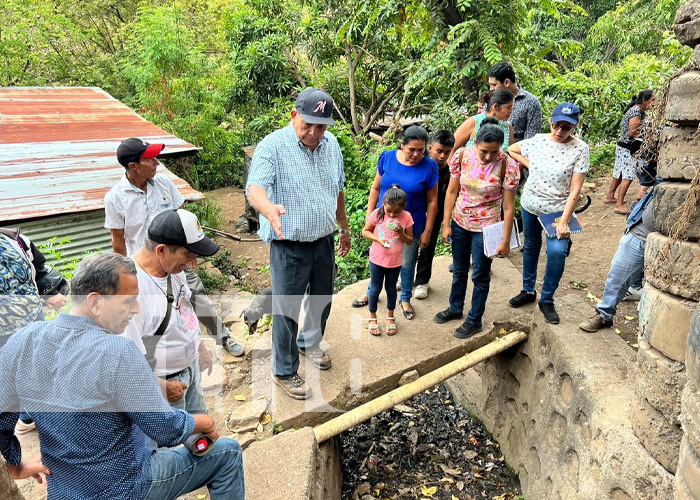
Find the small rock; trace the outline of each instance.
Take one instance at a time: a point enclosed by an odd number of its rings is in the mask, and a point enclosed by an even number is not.
[[[204,266],[203,267],[206,272],[213,275],[222,276],[222,275],[221,271],[217,268],[210,262],[205,262]]]
[[[596,184],[593,182],[584,182],[582,187],[592,192],[595,192],[596,188]]]
[[[403,374],[400,379],[398,385],[401,386],[405,385],[414,381],[421,377],[420,376],[416,369]]]
[[[269,402],[267,399],[261,399],[248,402],[234,410],[229,416],[227,421],[227,425],[229,429],[240,433],[244,433],[256,430],[263,415],[267,410]]]

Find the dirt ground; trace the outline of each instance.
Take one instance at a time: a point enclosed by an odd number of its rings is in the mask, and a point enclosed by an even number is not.
[[[223,230],[236,235],[247,241],[238,242],[228,238],[219,236],[214,238],[222,247],[222,251],[229,251],[228,260],[239,269],[243,283],[240,287],[252,293],[257,293],[270,285],[269,258],[269,246],[260,240],[256,233],[247,233],[247,226],[242,218],[245,213],[245,197],[242,188],[228,187],[207,192],[206,196],[215,200],[221,205],[224,224]]]
[[[570,255],[567,259],[565,270],[557,295],[575,293],[594,307],[602,296],[611,262],[624,231],[626,222],[626,217],[613,212],[613,205],[605,204],[603,200],[609,186],[610,177],[595,179],[595,189],[584,189],[582,193],[591,196],[592,200],[591,206],[578,217],[584,228],[583,233],[572,235],[573,244]],[[637,301],[624,301],[619,304],[613,327],[629,345],[636,349],[637,345],[638,320]],[[634,200],[639,187],[635,180],[626,196],[628,207]],[[538,271],[538,288],[547,262],[544,248],[543,248]],[[522,270],[522,252],[516,251],[510,254],[511,261]]]
[[[584,227],[584,232],[574,236],[571,254],[567,260],[565,273],[557,293],[575,293],[594,307],[602,295],[610,264],[625,227],[625,217],[613,212],[612,205],[604,204],[603,200],[610,181],[609,177],[596,179],[594,189],[583,189],[592,199],[591,207],[578,216]],[[217,241],[230,252],[228,260],[240,268],[244,289],[256,293],[270,284],[269,262],[269,247],[262,242],[237,242],[218,236]],[[248,239],[258,238],[255,234],[249,234],[239,221],[245,210],[245,201],[243,190],[236,188],[222,188],[206,193],[221,204],[225,230]],[[628,344],[635,348],[637,343],[638,317],[636,301],[624,301],[619,306],[614,322],[614,328]],[[509,257],[516,266],[522,268],[522,252],[514,251]],[[638,187],[636,180],[627,193],[628,205],[634,200]],[[538,277],[540,281],[546,262],[546,257],[543,248]]]

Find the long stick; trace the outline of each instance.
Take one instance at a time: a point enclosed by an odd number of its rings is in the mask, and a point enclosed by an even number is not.
[[[523,331],[514,331],[476,350],[429,373],[410,383],[393,390],[373,400],[355,408],[329,421],[315,427],[314,431],[317,442],[321,443],[334,436],[349,429],[362,422],[405,401],[430,388],[525,340],[528,335]]]
[[[241,241],[241,238],[237,236],[227,232],[212,228],[206,226],[202,226],[203,229],[211,232],[218,235],[227,237],[236,241]]]

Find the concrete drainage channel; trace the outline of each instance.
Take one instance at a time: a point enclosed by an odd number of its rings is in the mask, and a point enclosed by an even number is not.
[[[254,480],[249,482],[247,499],[306,499],[321,500],[341,498],[342,483],[340,448],[336,434],[399,404],[412,394],[430,389],[445,380],[454,398],[485,425],[499,443],[508,466],[518,475],[524,497],[529,499],[652,500],[672,498],[673,476],[652,457],[634,433],[630,419],[635,399],[636,355],[625,342],[612,332],[586,336],[577,329],[577,320],[590,314],[590,307],[573,294],[560,298],[561,325],[547,325],[539,312],[534,311],[527,342],[521,342],[526,336],[522,331],[499,337],[493,342],[447,365],[440,376],[437,370],[319,426],[284,432],[270,439],[252,444],[245,452],[246,471],[256,471]],[[457,364],[471,365],[466,371],[455,376]],[[497,345],[491,357],[482,354]],[[446,477],[458,481],[446,472]]]
[[[267,470],[275,472],[257,479],[248,489],[247,498],[272,500],[277,498],[289,500],[296,499],[331,500],[340,498],[342,482],[340,449],[337,436],[341,433],[434,387],[448,379],[522,342],[528,337],[524,331],[515,331],[496,339],[492,342],[415,380],[315,427],[285,432],[268,440],[253,444],[245,451],[245,470]]]

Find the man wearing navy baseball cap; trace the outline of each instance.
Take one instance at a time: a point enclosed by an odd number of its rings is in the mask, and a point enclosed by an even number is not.
[[[183,206],[185,199],[168,176],[157,172],[159,164],[157,158],[163,151],[166,145],[157,143],[151,144],[140,138],[131,137],[121,142],[117,149],[117,159],[125,169],[125,174],[116,185],[112,187],[105,197],[105,227],[111,231],[113,252],[130,257],[144,244],[150,226],[155,217],[162,212],[179,208]],[[185,271],[192,294],[192,301],[200,320],[215,338],[221,338],[222,345],[232,356],[244,356],[244,347],[233,338],[209,299],[201,281],[195,272],[189,268]]]
[[[316,368],[326,370],[331,368],[331,359],[320,346],[330,310],[334,284],[334,231],[339,228],[339,256],[348,255],[351,244],[343,192],[345,179],[342,154],[337,140],[326,128],[335,123],[332,117],[333,99],[324,90],[309,88],[298,95],[289,126],[271,133],[260,142],[255,151],[246,190],[250,203],[262,216],[259,234],[264,241],[270,243],[270,263],[272,278],[273,310],[287,313],[273,315],[273,363],[274,381],[292,398],[305,399],[311,396],[312,390],[297,373],[300,353]],[[301,330],[296,331],[303,297],[305,317]]]
[[[196,216],[187,210],[165,210],[155,217],[148,230],[148,235],[142,247],[131,257],[136,265],[139,290],[138,300],[141,312],[134,317],[123,334],[134,341],[151,365],[172,406],[193,413],[207,413],[207,408],[202,395],[200,371],[212,371],[212,358],[206,346],[201,342],[199,321],[191,302],[192,295],[184,270],[199,256],[212,256],[219,250],[220,246],[205,235]]]

